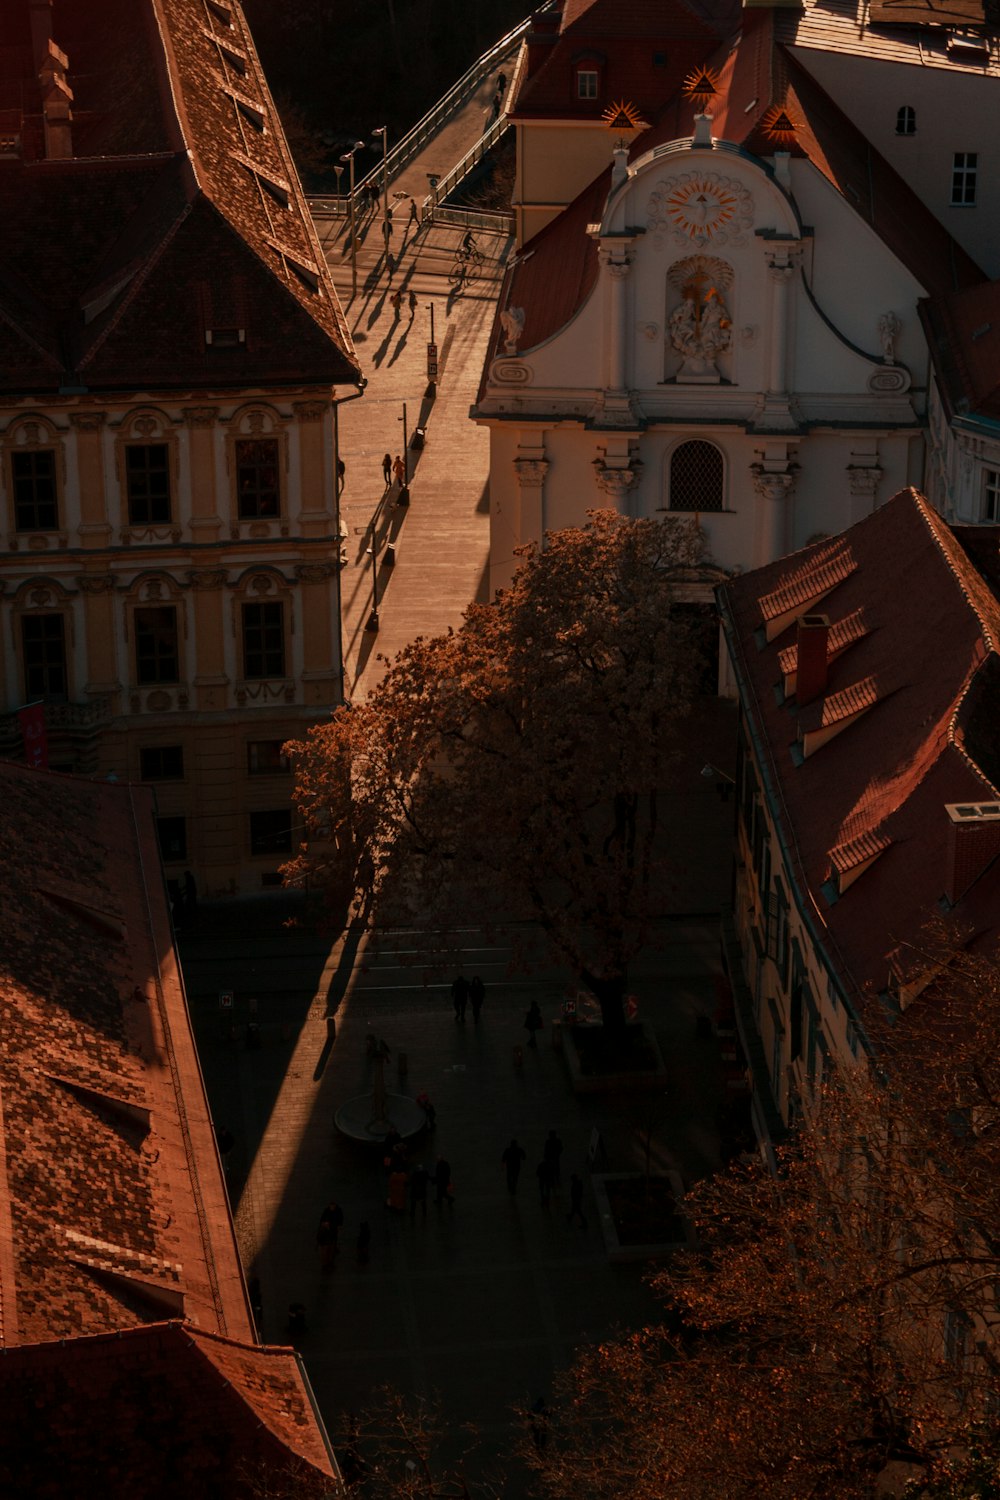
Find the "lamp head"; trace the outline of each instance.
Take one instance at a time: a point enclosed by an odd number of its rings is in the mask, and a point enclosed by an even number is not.
[[[710,764],[706,762],[701,771],[701,776],[706,779],[713,779],[717,774],[714,767]]]

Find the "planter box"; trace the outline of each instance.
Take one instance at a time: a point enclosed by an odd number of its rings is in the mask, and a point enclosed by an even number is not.
[[[585,1057],[587,1040],[599,1037],[603,1030],[600,1023],[579,1022],[561,1027],[561,1046],[574,1091],[580,1094],[616,1092],[626,1089],[664,1089],[668,1083],[668,1074],[653,1028],[638,1022],[629,1023],[626,1029],[647,1054],[648,1066],[604,1071],[588,1066]]]
[[[649,1234],[659,1236],[642,1240],[642,1210],[638,1210],[629,1215],[630,1225],[620,1232],[621,1208],[617,1216],[614,1207],[621,1197],[620,1189],[626,1186],[633,1188],[636,1201],[644,1196],[645,1175],[641,1173],[592,1174],[591,1179],[608,1261],[615,1263],[635,1262],[663,1258],[678,1250],[690,1247],[694,1242],[693,1228],[683,1209],[683,1184],[678,1173],[672,1171],[650,1177],[650,1189],[654,1196]],[[673,1205],[672,1213],[664,1213],[664,1196],[668,1191]]]

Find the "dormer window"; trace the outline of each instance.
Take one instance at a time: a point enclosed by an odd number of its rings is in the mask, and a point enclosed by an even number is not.
[[[899,108],[897,112],[896,129],[896,134],[900,136],[912,136],[916,133],[915,110],[912,106],[907,105]]]
[[[598,99],[599,81],[599,74],[596,68],[590,67],[579,67],[576,74],[576,95],[579,100],[594,100]]]

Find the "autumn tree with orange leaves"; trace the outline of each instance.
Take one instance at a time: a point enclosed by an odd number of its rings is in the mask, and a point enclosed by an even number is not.
[[[544,1500],[580,1493],[598,1500],[811,1500],[860,1500],[884,1494],[939,1500],[997,1496],[1000,1477],[1000,1048],[1000,970],[995,962],[938,933],[924,956],[935,981],[906,1012],[871,1018],[878,1062],[837,1074],[818,1089],[788,1144],[779,1149],[776,1176],[759,1163],[741,1164],[699,1185],[686,1200],[698,1233],[698,1250],[675,1257],[652,1281],[666,1307],[662,1324],[584,1351],[562,1382],[545,1451],[525,1448]]]
[[[286,871],[287,878],[325,887],[335,905],[387,912],[429,929],[515,917],[534,919],[557,955],[600,1001],[607,1040],[622,1032],[628,964],[646,938],[651,898],[669,875],[669,839],[660,825],[658,796],[702,668],[693,629],[678,603],[679,584],[689,581],[701,558],[700,533],[687,519],[631,520],[609,511],[594,511],[584,528],[548,533],[543,550],[528,550],[512,585],[493,604],[471,606],[459,630],[406,647],[365,703],[336,711],[331,721],[289,747],[296,774],[296,798],[310,834],[308,845]]]

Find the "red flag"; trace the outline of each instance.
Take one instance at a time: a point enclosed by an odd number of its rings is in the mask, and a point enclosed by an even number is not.
[[[49,761],[44,703],[38,702],[22,707],[17,711],[22,734],[26,760],[29,766],[42,769],[48,769]]]

